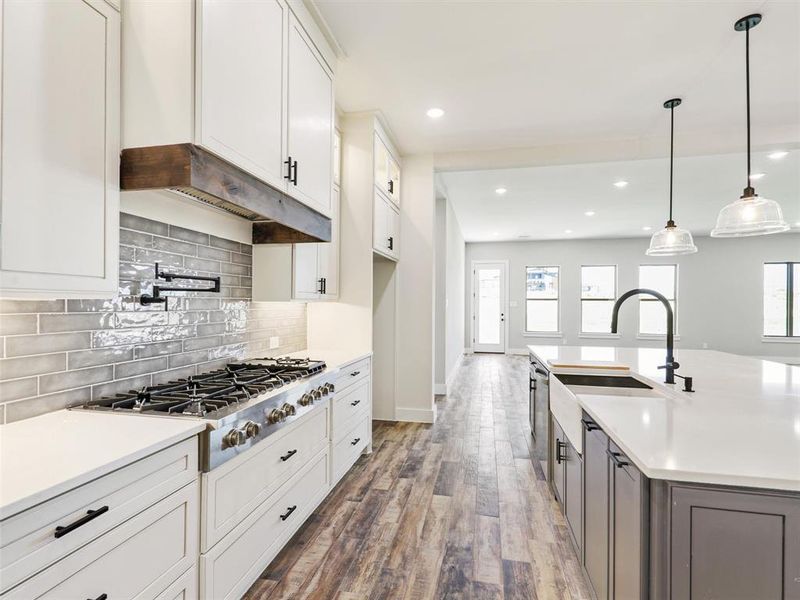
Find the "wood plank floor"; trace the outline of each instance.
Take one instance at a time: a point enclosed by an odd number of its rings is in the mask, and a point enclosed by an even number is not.
[[[362,457],[259,578],[245,597],[249,600],[296,598],[353,600],[362,599],[555,599],[559,600],[591,598],[567,533],[567,526],[548,490],[540,464],[531,458],[531,440],[527,417],[528,367],[525,357],[494,355],[467,355],[459,370],[452,395],[437,399],[438,419],[435,425],[374,422],[374,453]]]

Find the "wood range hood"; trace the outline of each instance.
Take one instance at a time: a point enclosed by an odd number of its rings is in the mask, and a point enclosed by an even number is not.
[[[328,242],[331,238],[331,219],[195,144],[183,143],[179,144],[124,149],[121,154],[120,186],[123,191],[167,189],[222,209],[253,222],[253,244],[284,243]]]

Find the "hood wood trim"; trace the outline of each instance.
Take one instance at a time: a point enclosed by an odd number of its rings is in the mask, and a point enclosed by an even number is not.
[[[328,242],[331,238],[331,220],[324,215],[198,146],[191,144],[167,145],[124,149],[121,154],[120,186],[123,191],[167,189],[215,206],[253,222],[253,244],[284,243]]]

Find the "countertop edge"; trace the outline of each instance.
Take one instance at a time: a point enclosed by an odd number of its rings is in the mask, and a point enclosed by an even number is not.
[[[0,507],[0,521],[4,520],[69,491],[77,488],[166,448],[197,435],[206,429],[205,422],[197,422],[193,426],[169,436],[129,454],[68,479],[62,481],[55,485],[9,503]]]

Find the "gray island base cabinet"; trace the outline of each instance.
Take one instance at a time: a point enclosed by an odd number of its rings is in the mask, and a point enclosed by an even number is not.
[[[551,430],[550,460],[554,462],[552,489],[565,514],[589,585],[597,600],[800,600],[800,493],[656,480],[645,476],[589,415],[583,413],[583,457],[577,454],[553,418]],[[570,477],[570,462],[583,468],[580,477]],[[575,523],[576,513],[582,517]]]

